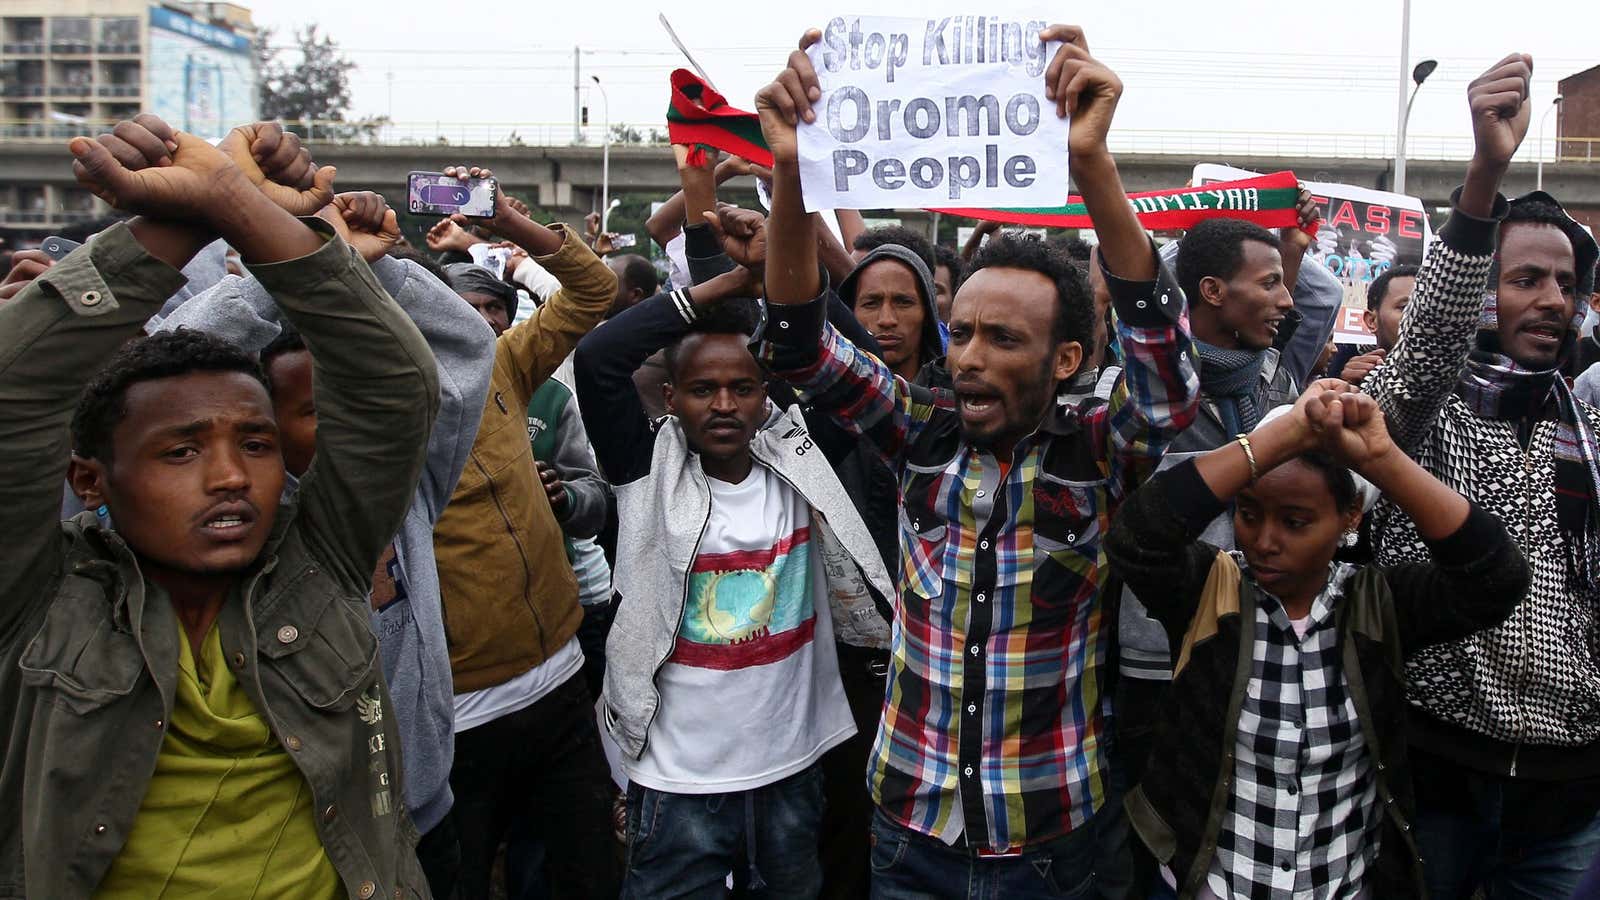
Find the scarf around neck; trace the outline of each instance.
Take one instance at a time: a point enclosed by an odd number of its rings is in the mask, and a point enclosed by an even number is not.
[[[1265,387],[1260,376],[1266,351],[1257,351],[1226,349],[1195,339],[1194,344],[1198,349],[1201,361],[1200,380],[1202,394],[1215,402],[1224,427],[1231,434],[1243,434],[1253,430],[1259,422],[1265,398]]]
[[[1554,404],[1557,421],[1551,452],[1554,458],[1554,490],[1558,526],[1566,533],[1575,570],[1592,583],[1600,578],[1600,454],[1594,424],[1574,396],[1560,370],[1561,362],[1548,370],[1532,370],[1522,366],[1500,351],[1498,338],[1497,299],[1492,293],[1487,297],[1476,344],[1457,383],[1456,392],[1474,414],[1486,418],[1518,422],[1537,420],[1550,403]],[[1575,329],[1569,332],[1560,360],[1566,359],[1575,343]]]

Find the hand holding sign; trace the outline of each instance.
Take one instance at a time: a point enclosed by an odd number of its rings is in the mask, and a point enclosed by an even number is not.
[[[1043,42],[1062,42],[1045,74],[1046,97],[1056,104],[1058,117],[1072,119],[1069,135],[1070,152],[1074,156],[1104,155],[1111,121],[1123,91],[1122,81],[1110,69],[1090,55],[1085,35],[1080,27],[1067,25],[1052,25],[1039,35]]]
[[[790,54],[786,68],[769,84],[757,93],[755,100],[765,142],[772,153],[775,166],[796,163],[798,158],[797,126],[802,120],[809,123],[816,119],[811,105],[821,97],[816,74],[806,50],[821,40],[821,31],[812,28],[802,36],[798,49]]]

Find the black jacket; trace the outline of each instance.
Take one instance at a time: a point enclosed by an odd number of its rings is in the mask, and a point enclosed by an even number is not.
[[[1192,460],[1156,476],[1121,507],[1106,545],[1111,567],[1143,598],[1167,630],[1178,665],[1156,722],[1153,748],[1143,777],[1125,801],[1131,824],[1155,856],[1176,874],[1180,897],[1193,897],[1208,872],[1229,800],[1240,707],[1250,678],[1257,588],[1246,576],[1232,597],[1201,607],[1208,578],[1237,567],[1232,558],[1194,537],[1225,508],[1205,484]],[[1435,563],[1363,568],[1351,577],[1335,612],[1344,671],[1375,766],[1382,817],[1379,857],[1367,887],[1373,898],[1423,896],[1422,863],[1410,831],[1414,805],[1407,753],[1403,657],[1422,646],[1455,639],[1504,620],[1527,589],[1528,572],[1522,556],[1499,521],[1475,506],[1458,532],[1431,545]]]

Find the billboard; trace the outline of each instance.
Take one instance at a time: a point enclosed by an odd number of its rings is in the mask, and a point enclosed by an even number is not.
[[[1345,286],[1345,297],[1336,322],[1334,338],[1340,344],[1372,344],[1375,340],[1361,318],[1366,306],[1366,289],[1373,279],[1395,264],[1419,265],[1433,234],[1422,204],[1417,198],[1359,186],[1319,182],[1301,182],[1313,195],[1324,217],[1310,252],[1314,259],[1327,267]],[[1246,177],[1251,173],[1224,165],[1202,164],[1194,167],[1195,184]]]
[[[208,140],[219,140],[235,125],[256,120],[258,108],[255,59],[249,39],[227,29],[211,25],[169,9],[154,7],[150,8],[149,51],[147,63],[147,98],[153,112],[175,127]]]

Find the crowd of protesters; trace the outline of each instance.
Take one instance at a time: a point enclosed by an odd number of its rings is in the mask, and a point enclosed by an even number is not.
[[[0,716],[11,724],[0,772],[0,897],[780,898],[1558,898],[1600,894],[1600,408],[1600,368],[1575,373],[1600,255],[1595,240],[1544,192],[1507,201],[1500,186],[1529,126],[1532,59],[1508,55],[1468,87],[1473,157],[1427,257],[1371,281],[1367,317],[1377,348],[1328,360],[1342,286],[1307,254],[1318,211],[1303,191],[1294,228],[1212,217],[1159,248],[1128,202],[1107,138],[1124,85],[1072,26],[1053,26],[1044,93],[1069,122],[1072,177],[1093,222],[1094,245],[1032,238],[984,221],[960,250],[841,211],[842,239],[803,203],[797,130],[820,95],[804,39],[754,105],[771,166],[674,146],[682,187],[649,221],[650,236],[682,261],[668,277],[595,232],[539,223],[503,192],[489,218],[443,218],[414,249],[381,195],[344,192],[295,137],[270,122],[242,125],[214,146],[147,114],[68,145],[76,179],[125,217],[64,258],[20,250],[0,291]],[[719,202],[718,185],[753,174],[770,188],[765,211]]]

